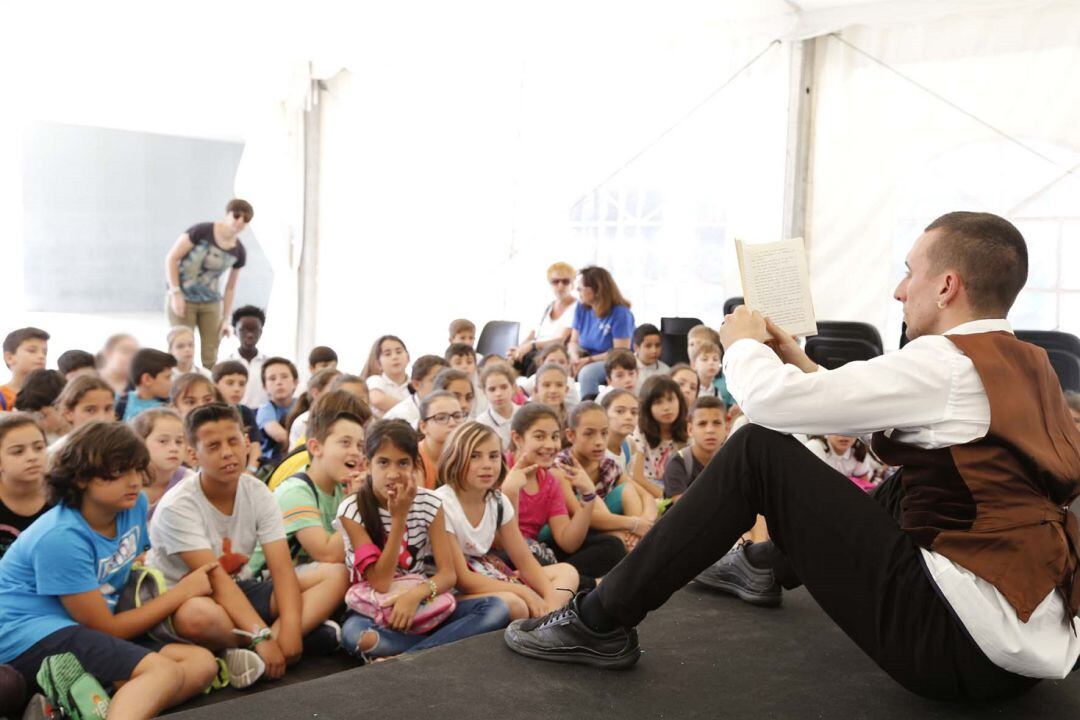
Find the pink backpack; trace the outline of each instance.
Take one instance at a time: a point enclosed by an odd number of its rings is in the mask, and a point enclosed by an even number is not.
[[[388,592],[384,593],[378,592],[367,581],[360,581],[351,586],[345,597],[346,605],[352,610],[371,619],[380,627],[389,627],[389,622],[393,609],[393,604],[383,605],[390,599],[419,585],[428,583],[428,577],[412,573],[402,575],[394,579]],[[450,616],[456,608],[456,600],[453,594],[449,592],[438,593],[434,599],[426,599],[418,606],[408,633],[423,634],[436,628]]]

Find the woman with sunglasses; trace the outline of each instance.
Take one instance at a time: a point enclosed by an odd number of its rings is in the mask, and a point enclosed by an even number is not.
[[[167,254],[165,265],[167,286],[166,313],[171,326],[186,326],[199,332],[202,364],[209,369],[216,363],[220,339],[229,333],[228,321],[239,274],[246,262],[246,250],[238,235],[253,218],[253,208],[246,200],[233,198],[227,205],[224,219],[216,222],[197,223],[182,233]],[[223,296],[220,288],[220,280],[227,270],[228,275]]]
[[[531,376],[536,370],[535,355],[547,345],[556,344],[565,345],[569,339],[577,302],[571,291],[573,280],[576,274],[574,268],[565,262],[556,262],[547,269],[548,280],[556,299],[546,307],[539,323],[518,346],[510,348],[507,356],[514,364],[516,369],[525,376]]]

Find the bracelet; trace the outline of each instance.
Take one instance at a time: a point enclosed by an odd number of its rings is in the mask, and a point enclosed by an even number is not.
[[[434,601],[438,594],[438,590],[437,585],[433,579],[429,579],[427,581],[430,591],[429,600]]]
[[[182,293],[182,288],[178,287],[173,287],[175,288],[170,288],[168,292],[171,295],[173,295]]]
[[[272,630],[268,627],[264,627],[260,629],[255,629],[254,632],[248,632],[235,627],[232,632],[239,635],[250,638],[250,642],[248,648],[252,650],[260,643],[273,638]]]
[[[581,500],[583,504],[588,503],[594,500],[598,496],[594,491],[593,493],[589,493],[581,495]]]
[[[631,530],[630,531],[631,533],[636,535],[639,525],[640,517],[635,517],[634,520],[634,524]]]

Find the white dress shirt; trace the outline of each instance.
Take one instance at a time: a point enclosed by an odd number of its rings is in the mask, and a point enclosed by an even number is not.
[[[383,419],[401,419],[407,421],[414,429],[418,429],[418,424],[421,419],[420,408],[420,400],[417,394],[410,394],[408,397],[398,403],[385,414]]]
[[[512,420],[520,406],[512,405],[512,410],[509,417],[504,417],[498,413],[490,406],[483,411],[475,420],[480,423],[493,429],[500,437],[504,451],[508,450],[510,446]]]
[[[262,382],[261,371],[268,356],[262,353],[258,353],[249,361],[242,357],[237,350],[227,359],[241,363],[248,369],[248,377],[244,395],[240,403],[255,411],[270,401]]]
[[[868,361],[853,362],[834,370],[806,374],[793,365],[786,365],[766,346],[750,338],[737,341],[724,353],[723,366],[729,389],[751,422],[785,433],[864,435],[883,430],[894,440],[927,449],[963,444],[985,436],[990,426],[990,407],[986,392],[972,361],[942,334],[918,337],[903,348]],[[1064,609],[1059,593],[1051,591],[1024,624],[1009,603],[993,585],[934,551],[921,550],[931,577],[981,650],[1000,668],[1029,677],[1066,678],[1080,656],[1080,638],[1061,621]],[[946,334],[969,334],[1013,330],[1005,319],[971,321],[951,329]]]

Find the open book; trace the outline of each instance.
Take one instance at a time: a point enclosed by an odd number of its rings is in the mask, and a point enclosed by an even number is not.
[[[809,336],[818,334],[812,302],[804,242],[801,237],[777,242],[758,244],[748,244],[739,239],[735,240],[745,304],[752,309],[757,310],[781,328],[794,336]]]

